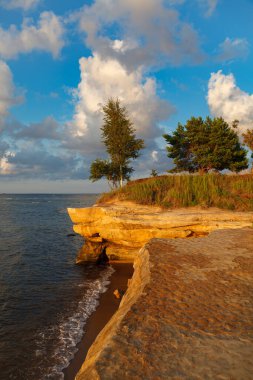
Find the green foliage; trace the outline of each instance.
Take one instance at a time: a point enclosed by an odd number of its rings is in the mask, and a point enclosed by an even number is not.
[[[158,173],[156,169],[152,169],[150,173],[150,176],[153,177],[157,177],[158,175]]]
[[[132,123],[129,118],[125,107],[121,106],[119,100],[109,99],[107,103],[103,108],[104,116],[104,123],[101,129],[102,133],[102,140],[106,147],[106,149],[112,160],[116,163],[120,165],[124,165],[130,159],[135,159],[139,157],[139,152],[144,146],[144,141],[141,139],[137,139],[135,135],[135,130]]]
[[[104,113],[103,124],[101,128],[102,136],[102,140],[105,146],[110,159],[102,164],[102,160],[97,160],[92,163],[91,168],[91,174],[90,179],[96,181],[104,176],[116,186],[119,182],[122,187],[123,180],[127,180],[130,178],[130,174],[133,172],[133,168],[129,166],[131,159],[135,159],[139,157],[140,151],[144,146],[144,140],[136,138],[133,124],[129,118],[125,107],[121,106],[118,99],[115,100],[111,98],[102,108]],[[98,172],[100,176],[96,176]]]
[[[190,147],[185,128],[182,124],[178,123],[178,128],[174,131],[172,135],[167,134],[163,136],[169,145],[167,148],[168,153],[168,157],[173,158],[176,168],[171,170],[171,172],[178,171],[187,171],[192,172],[196,170],[192,163],[191,156]]]
[[[130,182],[119,191],[106,195],[106,200],[108,200],[112,197],[116,197],[123,200],[127,200],[146,205],[155,205],[168,208],[189,207],[193,206],[210,207],[217,207],[225,209],[248,211],[253,211],[253,175],[231,175],[209,174],[203,175],[170,175],[134,181]]]
[[[192,117],[185,125],[179,124],[176,130],[170,135],[164,135],[165,140],[170,144],[167,148],[168,156],[174,160],[175,167],[171,172],[178,172],[185,171],[194,172],[198,170],[203,173],[213,170],[218,171],[226,169],[237,172],[248,167],[248,163],[246,155],[246,151],[240,144],[238,136],[221,117],[212,119],[208,116],[205,121],[200,117],[196,118]],[[233,127],[236,128],[237,123],[233,122]]]
[[[119,166],[114,163],[109,161],[110,160],[103,160],[97,159],[91,164],[90,171],[90,175],[89,179],[93,182],[94,182],[103,178],[104,176],[108,181],[110,185],[111,183],[113,187],[117,187],[119,176],[120,178],[120,170]],[[122,166],[121,170],[125,179],[129,180],[130,178],[130,174],[132,173],[133,169],[127,166]]]

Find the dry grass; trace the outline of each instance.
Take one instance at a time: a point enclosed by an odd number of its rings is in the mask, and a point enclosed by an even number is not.
[[[144,179],[129,182],[128,184],[121,189],[105,194],[99,199],[100,203],[111,201],[115,199],[132,201],[140,204],[151,205],[155,205],[167,208],[172,208],[196,206],[209,207],[218,207],[224,209],[247,211],[253,211],[253,175],[230,175],[208,174],[206,175],[170,175]]]

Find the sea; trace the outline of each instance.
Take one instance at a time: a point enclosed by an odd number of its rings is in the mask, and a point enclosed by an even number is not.
[[[85,241],[79,235],[73,236],[72,223],[67,213],[67,207],[88,207],[95,203],[97,195],[76,195],[42,194],[16,195],[0,194],[0,380],[14,379],[21,380],[52,380],[64,379],[63,369],[69,365],[77,350],[76,346],[83,336],[87,319],[94,312],[98,305],[100,295],[107,289],[113,269],[109,268],[100,269],[93,264],[75,265],[75,256]]]

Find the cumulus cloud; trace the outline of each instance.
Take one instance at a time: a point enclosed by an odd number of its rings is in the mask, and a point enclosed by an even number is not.
[[[86,6],[79,12],[78,16],[80,24],[80,30],[86,33],[86,42],[90,48],[100,54],[101,58],[116,58],[129,69],[141,65],[151,64],[156,66],[160,64],[171,63],[176,65],[184,62],[189,63],[199,63],[203,60],[204,56],[199,46],[198,35],[191,25],[180,20],[178,12],[170,8],[161,0],[117,0],[113,2],[109,0],[97,0],[90,6]],[[111,37],[108,31],[113,27],[117,32],[117,37]]]
[[[15,95],[15,87],[14,87],[12,74],[10,69],[6,63],[0,60],[0,89],[1,87],[0,96],[0,132],[3,127],[3,124],[4,120],[8,113],[9,108],[20,100]]]
[[[7,164],[11,166],[16,172],[21,177],[46,178],[52,178],[56,179],[67,178],[65,179],[74,178],[78,178],[80,161],[77,157],[68,155],[68,154],[58,151],[57,155],[52,153],[43,147],[36,148],[32,147],[32,149],[22,149],[8,157]],[[84,174],[84,165],[81,170]],[[84,175],[80,178],[84,178]]]
[[[146,149],[142,152],[142,156],[135,164],[136,170],[140,171],[149,166],[149,171],[155,164],[160,167],[161,150],[155,140],[164,133],[161,122],[167,120],[175,110],[169,102],[162,99],[157,95],[157,85],[156,80],[147,74],[152,67],[167,63],[178,64],[184,62],[199,62],[203,59],[203,55],[199,47],[198,36],[192,26],[181,21],[177,12],[171,9],[161,0],[141,0],[137,2],[133,0],[118,0],[114,2],[107,0],[97,0],[90,6],[85,6],[77,15],[81,31],[85,32],[85,41],[92,51],[92,56],[80,59],[81,80],[78,87],[73,93],[76,105],[74,117],[71,124],[72,136],[64,141],[63,146],[68,149],[75,149],[86,154],[89,158],[104,157],[105,151],[101,141],[101,133],[102,117],[101,106],[111,97],[118,98],[127,109],[136,129],[137,136],[144,138]]]
[[[0,175],[12,175],[16,174],[15,165],[9,162],[9,159],[14,156],[14,153],[10,152],[6,152],[1,158],[0,156]]]
[[[18,178],[49,179],[53,180],[62,179],[84,179],[89,177],[89,167],[90,161],[85,158],[78,146],[79,139],[75,141],[76,145],[75,150],[64,146],[64,142],[69,141],[73,137],[70,130],[63,124],[58,123],[52,116],[46,118],[39,123],[24,124],[10,118],[5,121],[5,127],[0,134],[0,174],[6,178]]]
[[[238,58],[245,58],[248,56],[249,52],[249,44],[246,38],[236,38],[234,39],[226,38],[224,42],[222,42],[219,46],[219,53],[217,57],[217,61],[229,61]]]
[[[161,174],[166,172],[174,166],[173,164],[173,160],[167,157],[167,153],[165,149],[159,148],[157,145],[155,150],[152,151],[152,149],[144,151],[142,157],[135,162],[134,165],[135,172],[137,176],[141,176],[145,177],[149,176],[152,169],[158,170],[156,171],[160,174]]]
[[[6,152],[9,148],[9,144],[5,141],[1,140],[0,143],[0,157],[3,157]]]
[[[157,150],[153,150],[151,153],[151,156],[154,162],[157,162],[158,160],[158,151]]]
[[[100,128],[102,121],[101,116],[101,104],[103,104],[111,97],[120,99],[127,108],[134,123],[138,133],[145,138],[154,138],[160,135],[161,131],[157,125],[157,121],[166,120],[174,110],[170,104],[160,99],[156,95],[156,81],[151,78],[143,79],[141,68],[132,72],[128,72],[124,66],[118,61],[114,59],[102,59],[98,54],[94,54],[94,56],[80,59],[81,80],[76,94],[78,97],[74,119],[74,125],[76,126],[78,135],[95,135],[100,134]]]
[[[216,73],[212,73],[209,81],[208,88],[208,92],[207,99],[210,110],[213,115],[219,117],[223,117],[226,121],[231,122],[236,119],[240,122],[238,127],[240,134],[249,128],[252,128],[253,122],[253,94],[250,94],[240,89],[236,84],[235,78],[233,74],[224,75],[221,70]]]
[[[24,139],[28,139],[41,140],[45,139],[52,140],[60,140],[62,136],[61,126],[59,124],[52,116],[49,116],[45,118],[45,119],[38,123],[32,123],[26,126],[26,125],[19,124],[15,130],[13,132],[13,136],[15,136],[15,138]]]
[[[41,1],[39,0],[0,0],[0,6],[1,6],[7,9],[13,9],[20,8],[26,10],[27,10],[33,7],[39,3]]]
[[[199,47],[198,36],[192,26],[181,21],[177,12],[168,8],[162,0],[118,0],[114,2],[107,0],[97,0],[90,6],[84,7],[77,17],[80,23],[80,29],[86,34],[86,41],[92,52],[90,57],[80,59],[80,68],[81,78],[78,88],[73,90],[75,109],[73,120],[62,126],[50,116],[41,122],[24,125],[13,121],[8,124],[8,140],[11,146],[6,149],[2,156],[2,174],[10,176],[15,172],[15,177],[24,178],[34,177],[41,178],[88,178],[90,161],[98,157],[106,157],[105,149],[101,142],[100,129],[102,122],[101,106],[111,97],[118,98],[127,109],[136,129],[137,136],[144,138],[146,147],[141,156],[133,165],[139,175],[148,175],[153,167],[160,172],[169,169],[170,163],[165,150],[160,147],[156,140],[164,133],[161,124],[175,111],[172,105],[158,96],[157,82],[150,74],[150,68],[166,63],[177,64],[184,63],[201,62],[203,55]],[[51,51],[56,57],[63,45],[62,37],[63,33],[62,21],[50,12],[43,13],[37,27],[26,20],[20,31],[13,27],[6,31],[0,30],[0,54],[6,58],[11,58],[22,52],[27,52],[36,49]],[[42,18],[51,25],[50,18],[54,19],[56,32],[53,40],[44,37],[44,33],[50,34],[50,27],[42,27]],[[12,151],[12,156],[6,153]]]
[[[20,30],[14,25],[12,25],[6,30],[0,27],[0,56],[3,58],[8,59],[16,57],[19,53],[28,53],[34,50],[47,51],[52,53],[55,58],[59,56],[60,52],[64,45],[64,26],[61,18],[57,16],[52,12],[42,12],[37,25],[33,24],[29,18],[25,18]]]
[[[82,156],[72,152],[71,153],[50,142],[42,144],[39,140],[35,146],[33,140],[20,140],[12,140],[9,146],[4,148],[4,150],[0,156],[0,175],[5,176],[18,178],[49,179],[83,179],[88,178],[89,167]]]

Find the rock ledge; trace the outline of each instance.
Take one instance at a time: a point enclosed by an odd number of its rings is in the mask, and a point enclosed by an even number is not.
[[[133,261],[140,248],[152,238],[179,238],[205,236],[210,232],[219,229],[232,229],[252,226],[253,222],[253,212],[234,212],[211,208],[209,209],[202,209],[197,207],[184,209],[166,210],[156,207],[138,205],[128,202],[119,202],[116,204],[112,204],[101,206],[94,206],[89,208],[77,209],[69,208],[68,212],[74,224],[74,231],[85,238],[86,243],[79,253],[77,259],[77,263],[89,260],[96,260],[101,250],[101,243],[106,242],[108,247],[107,253],[112,260],[129,260]]]
[[[143,247],[136,257],[134,266],[135,270],[129,287],[121,302],[119,309],[101,332],[90,349],[83,365],[76,378],[77,380],[142,379],[208,379],[238,379],[252,380],[253,366],[252,356],[253,348],[253,234],[252,228],[213,231],[207,238],[185,239],[153,239]]]

